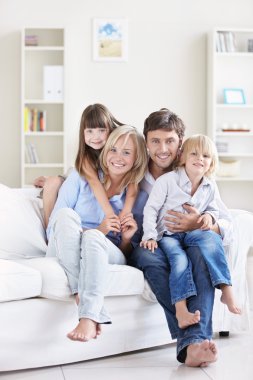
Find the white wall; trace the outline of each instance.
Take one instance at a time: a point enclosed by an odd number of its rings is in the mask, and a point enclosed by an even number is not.
[[[253,27],[253,0],[142,0],[39,0],[0,0],[0,110],[1,114],[0,133],[0,182],[10,186],[20,186],[20,34],[22,27],[66,27],[66,116],[68,140],[67,159],[69,164],[74,161],[80,116],[83,109],[89,104],[95,102],[105,103],[118,119],[142,129],[144,119],[149,113],[162,107],[167,107],[178,113],[187,125],[188,133],[205,132],[206,124],[206,33],[216,26],[233,27]],[[127,63],[101,63],[92,61],[92,21],[93,17],[127,17],[129,22],[129,59]]]

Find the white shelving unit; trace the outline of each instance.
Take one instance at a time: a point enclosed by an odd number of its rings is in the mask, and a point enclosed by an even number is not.
[[[32,185],[34,179],[41,175],[54,175],[63,174],[65,170],[66,155],[65,151],[64,100],[64,28],[25,28],[22,33],[21,48],[22,56],[21,63],[21,113],[22,117],[21,126],[21,186],[23,187]],[[57,66],[63,73],[62,78],[58,79],[56,85],[60,87],[56,95],[51,96],[51,100],[47,100],[44,95],[45,91],[46,82],[43,74],[45,66]],[[35,149],[35,161],[31,155],[31,145],[33,152]],[[53,76],[52,82],[56,81]],[[36,122],[31,120],[33,117]]]
[[[253,211],[252,193],[253,187],[253,52],[248,51],[248,40],[253,40],[253,29],[240,29],[216,28],[209,36],[208,45],[208,75],[207,96],[208,134],[216,143],[218,149],[220,164],[220,169],[216,178],[222,197],[229,207],[234,208],[242,208]],[[224,89],[242,89],[245,97],[245,103],[241,104],[226,104],[224,97]],[[222,36],[224,42],[220,41]]]

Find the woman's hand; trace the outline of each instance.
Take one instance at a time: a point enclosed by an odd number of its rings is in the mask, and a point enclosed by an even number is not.
[[[155,240],[151,239],[147,240],[145,240],[141,241],[140,246],[141,247],[145,247],[143,248],[150,250],[153,254],[154,252],[154,251],[158,246],[157,242]]]
[[[165,225],[168,230],[173,233],[190,231],[201,228],[202,222],[198,222],[200,215],[197,209],[192,206],[187,205],[183,205],[184,208],[187,212],[187,214],[170,210],[167,211],[167,216],[164,217]]]
[[[121,231],[120,221],[118,217],[114,213],[113,215],[105,216],[105,217],[102,222],[97,228],[100,231],[105,235],[106,235],[111,231],[116,233]]]
[[[127,213],[129,214],[125,214],[121,220],[121,231],[122,241],[125,242],[130,242],[131,239],[135,233],[138,229],[137,223],[136,222],[134,218],[132,213]]]

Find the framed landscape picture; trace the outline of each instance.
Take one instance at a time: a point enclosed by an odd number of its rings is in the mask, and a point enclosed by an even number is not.
[[[122,62],[127,61],[128,57],[127,34],[127,20],[123,18],[115,19],[105,19],[95,18],[93,21],[93,58],[95,61],[114,62]]]

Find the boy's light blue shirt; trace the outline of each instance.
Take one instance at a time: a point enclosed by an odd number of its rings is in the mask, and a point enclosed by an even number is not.
[[[49,220],[49,224],[47,228],[47,238],[49,238],[52,220],[56,211],[62,208],[71,208],[80,216],[82,227],[85,229],[93,229],[98,227],[101,223],[105,215],[90,186],[85,178],[80,176],[74,168],[73,170],[64,182],[60,189],[57,200]],[[143,209],[147,200],[148,196],[145,191],[140,191],[132,211],[138,226],[138,230],[132,239],[132,244],[135,246],[141,239],[143,215]],[[125,202],[126,192],[125,190],[121,194],[111,197],[109,201],[116,215],[118,215],[123,208]],[[116,235],[111,232],[106,235],[116,246],[119,246],[121,242],[121,234],[117,233]]]

